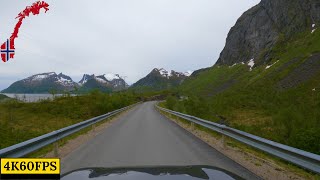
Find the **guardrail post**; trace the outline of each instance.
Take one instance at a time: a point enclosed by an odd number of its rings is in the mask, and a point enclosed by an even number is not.
[[[191,130],[195,130],[195,126],[194,122],[191,122]]]
[[[58,157],[59,155],[58,151],[59,145],[59,141],[54,142],[54,146],[53,144],[54,148],[54,157]]]
[[[222,135],[221,139],[222,149],[225,150],[226,149],[225,140],[225,135]]]

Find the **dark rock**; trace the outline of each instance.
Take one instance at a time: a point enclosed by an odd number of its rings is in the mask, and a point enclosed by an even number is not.
[[[246,12],[240,17],[235,25],[229,32],[224,50],[221,52],[220,57],[217,62],[217,65],[231,65],[235,63],[246,62],[254,58],[258,65],[269,62],[269,55],[273,46],[280,40],[284,40],[297,33],[312,29],[312,24],[318,25],[320,22],[320,0],[262,0],[260,3]]]

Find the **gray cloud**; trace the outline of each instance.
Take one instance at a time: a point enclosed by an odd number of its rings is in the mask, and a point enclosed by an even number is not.
[[[36,73],[54,71],[58,73],[62,72],[71,76],[74,80],[78,81],[83,73],[94,73],[98,74],[111,73],[118,73],[127,77],[128,83],[133,83],[147,74],[155,67],[160,67],[181,71],[194,70],[210,66],[214,64],[224,46],[226,37],[229,30],[235,23],[238,17],[245,11],[259,2],[259,0],[227,0],[221,1],[213,0],[78,0],[48,0],[51,9],[45,14],[41,13],[38,17],[30,16],[24,21],[16,43],[16,57],[8,63],[0,63],[0,90],[6,87],[14,81]],[[0,39],[3,43],[10,35],[16,22],[15,16],[28,5],[35,1],[2,0],[0,8]]]

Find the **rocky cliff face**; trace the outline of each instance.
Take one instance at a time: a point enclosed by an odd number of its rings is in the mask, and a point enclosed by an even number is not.
[[[258,65],[268,62],[271,49],[279,40],[284,40],[292,36],[297,33],[315,29],[320,23],[320,0],[262,0],[258,5],[245,12],[238,20],[233,28],[229,32],[224,50],[221,52],[220,57],[217,62],[217,65],[232,65],[236,63],[247,62],[254,58]]]

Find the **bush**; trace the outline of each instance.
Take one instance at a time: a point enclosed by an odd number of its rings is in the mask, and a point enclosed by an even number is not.
[[[178,104],[178,99],[176,97],[172,96],[168,96],[166,100],[166,106],[168,109],[175,110],[176,108],[177,102]]]

